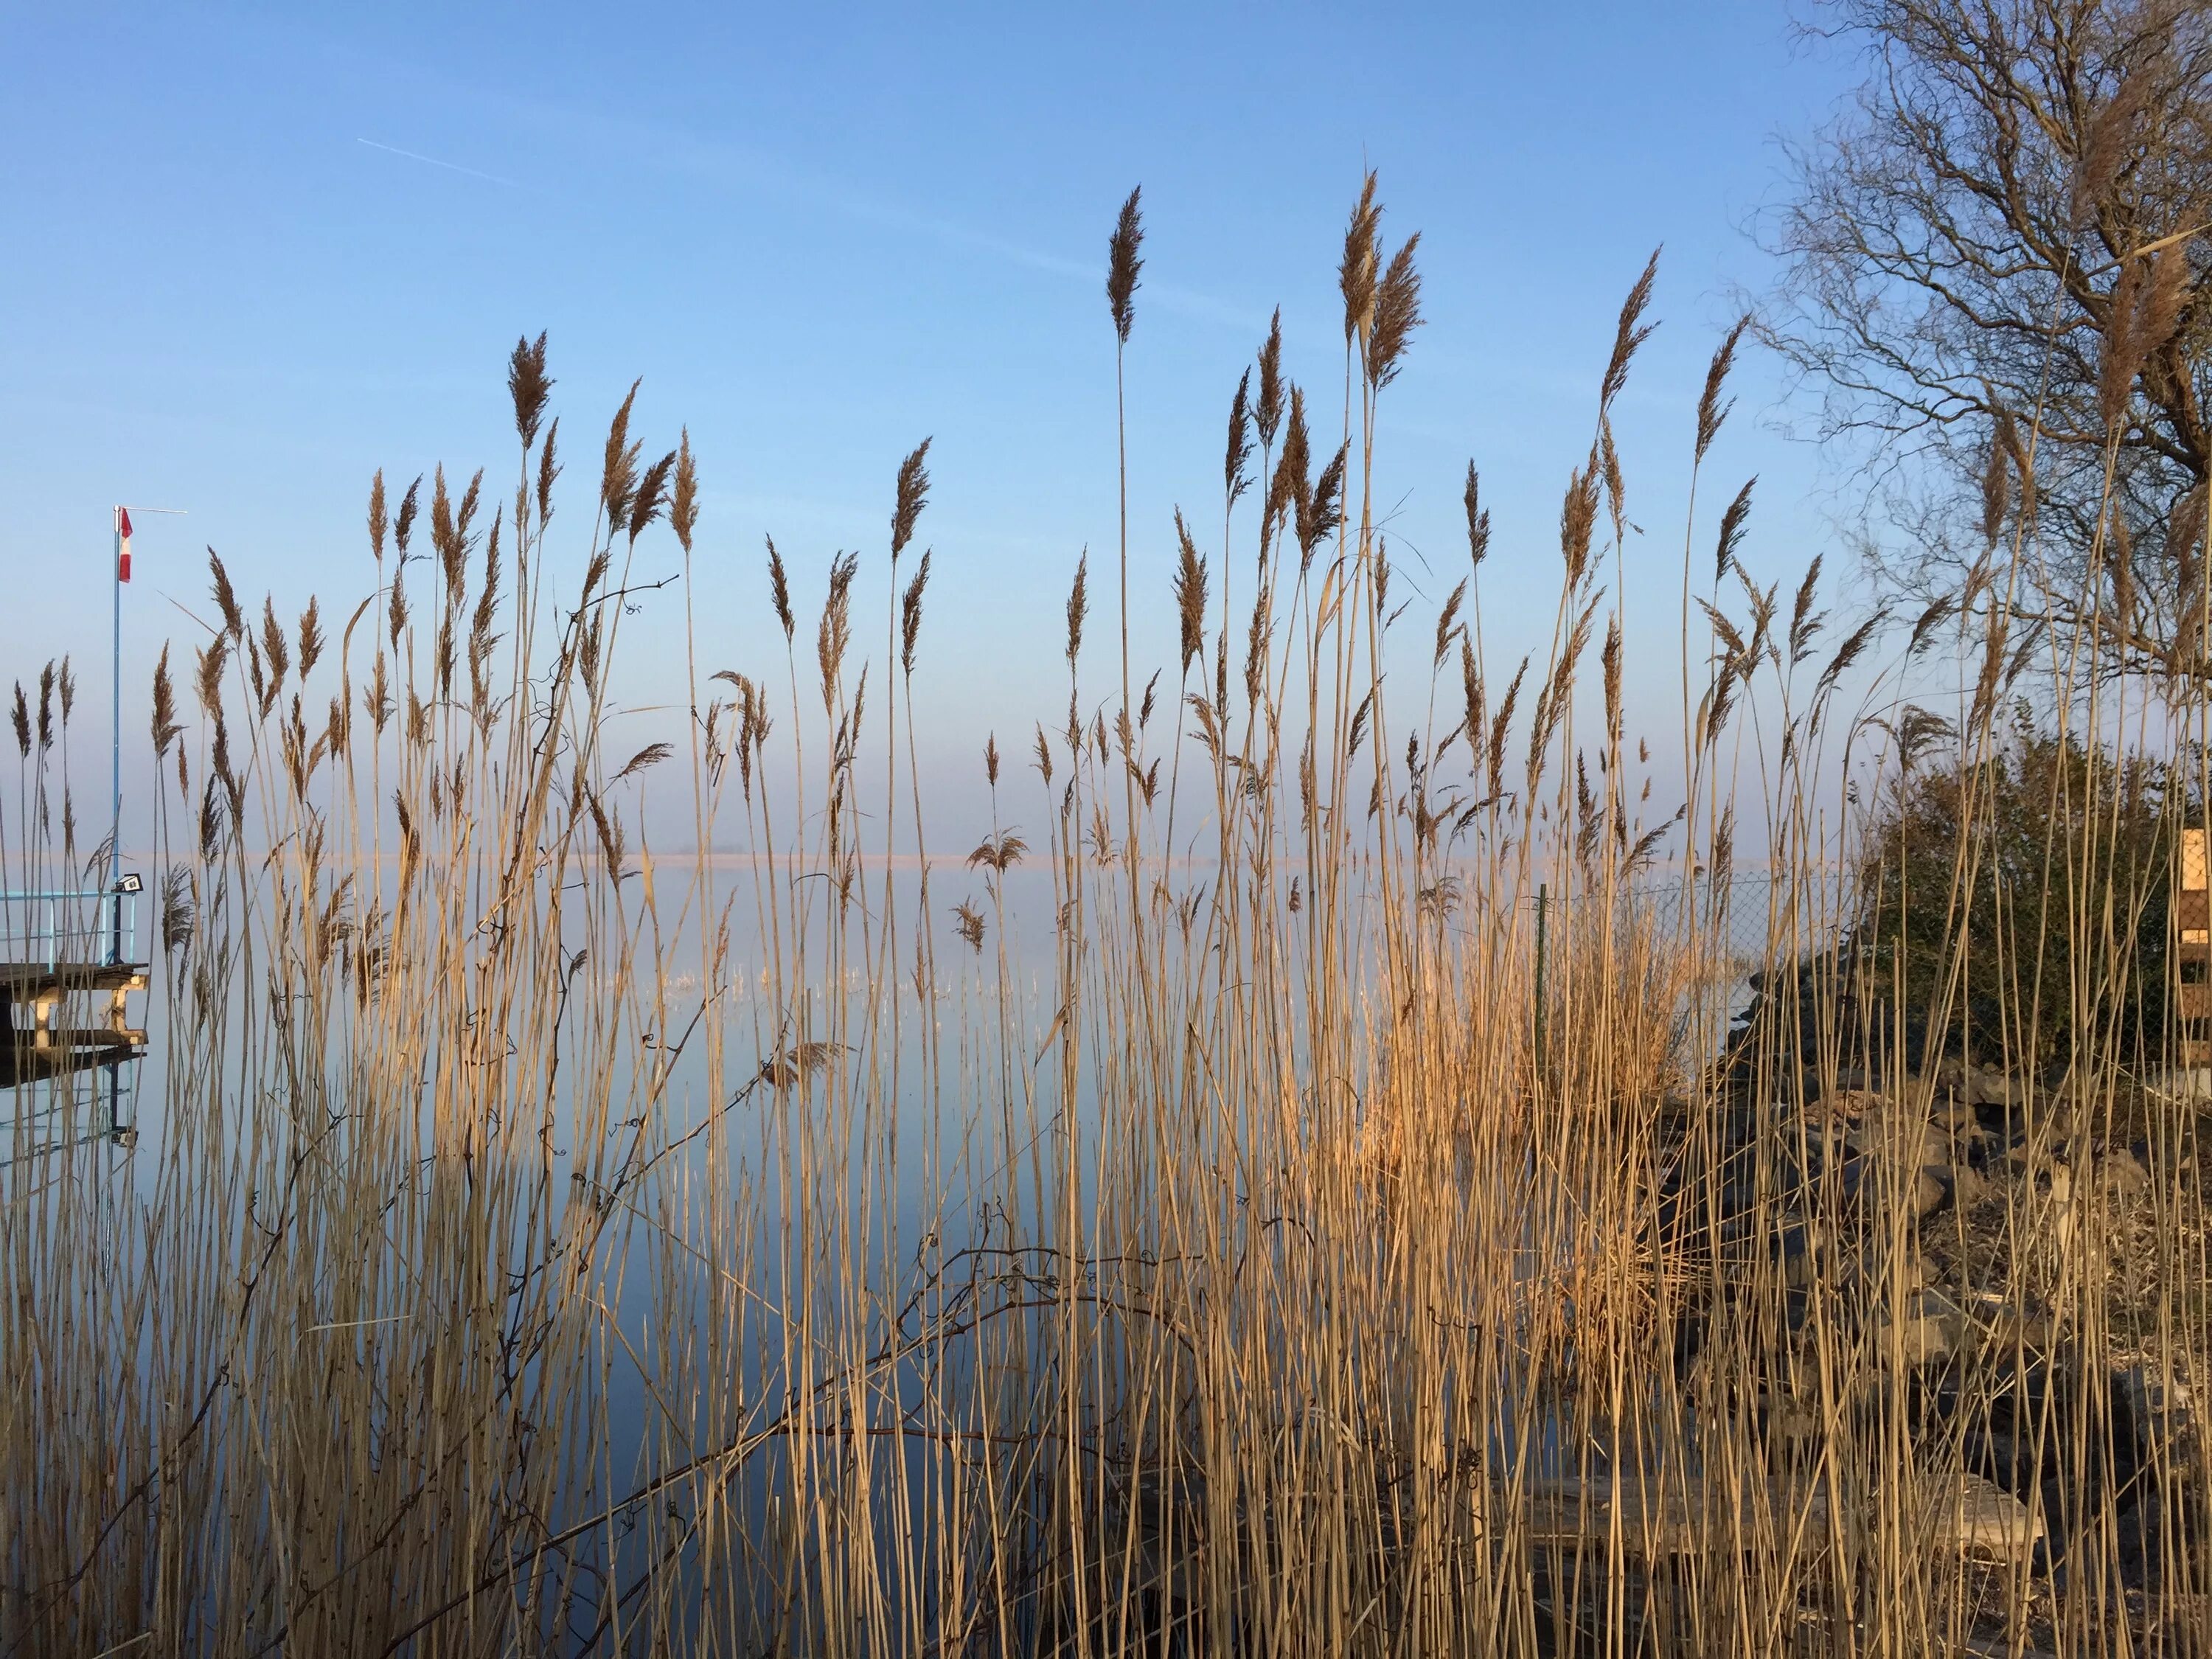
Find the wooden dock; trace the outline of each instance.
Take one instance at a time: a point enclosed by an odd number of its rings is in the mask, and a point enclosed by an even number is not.
[[[129,963],[0,962],[0,1088],[56,1079],[141,1057],[146,1046],[146,1031],[130,1024],[128,997],[148,988],[148,964]]]

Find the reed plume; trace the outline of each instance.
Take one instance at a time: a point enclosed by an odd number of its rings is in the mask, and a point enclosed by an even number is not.
[[[380,467],[374,474],[372,483],[368,514],[368,524],[374,557],[380,568],[383,560],[387,526],[386,495],[383,472]]]
[[[1106,291],[1117,341],[1126,347],[1133,323],[1133,295],[1139,284],[1139,274],[1144,262],[1140,255],[1143,235],[1139,187],[1133,189],[1121,208],[1115,229],[1109,237]]]
[[[902,672],[910,679],[914,670],[916,647],[922,615],[922,600],[930,573],[932,555],[926,550],[915,574],[903,593],[902,606],[900,659]]]
[[[1424,322],[1419,309],[1420,279],[1413,260],[1420,239],[1418,232],[1408,237],[1393,257],[1373,297],[1371,328],[1366,347],[1366,368],[1370,387],[1378,392],[1396,379],[1412,331]]]
[[[1474,463],[1470,459],[1467,467],[1463,498],[1468,546],[1471,563],[1478,571],[1489,550],[1491,533],[1491,520],[1488,510],[1481,505],[1479,475]]]
[[[773,611],[787,642],[793,637],[795,621],[790,599],[787,574],[771,535],[766,538],[770,582],[770,594]]]
[[[1734,405],[1734,399],[1722,400],[1726,380],[1732,368],[1737,347],[1751,320],[1748,316],[1739,317],[1713,353],[1698,404],[1694,461],[1701,465]]]
[[[507,383],[517,433],[526,451],[534,446],[555,380],[546,372],[548,334],[543,330],[534,343],[520,337],[508,362]]]
[[[629,427],[641,377],[632,385],[611,421],[604,446],[600,504],[610,533],[619,534],[623,529],[636,491],[642,441],[629,439]]]
[[[1187,678],[1192,662],[1203,649],[1205,607],[1206,603],[1208,580],[1206,562],[1199,555],[1179,507],[1174,512],[1180,560],[1171,586],[1178,616],[1180,632],[1180,669]]]
[[[1254,417],[1263,445],[1272,448],[1283,416],[1285,384],[1280,369],[1282,342],[1280,306],[1273,312],[1268,333],[1259,355],[1260,385],[1257,400],[1254,407]]]
[[[696,460],[689,441],[688,425],[681,428],[668,509],[669,522],[687,558],[690,554],[698,519],[697,478]]]
[[[1756,475],[1742,486],[1723,513],[1717,541],[1715,578],[1717,583],[1737,561],[1738,552],[1747,529],[1753,491],[1757,481]]]
[[[1646,265],[1623,302],[1617,325],[1615,341],[1601,381],[1601,411],[1609,407],[1625,386],[1632,357],[1657,326],[1644,320],[1656,282],[1659,250],[1655,249]]]
[[[1249,367],[1240,378],[1230,412],[1224,469],[1225,499],[1231,509],[1249,488],[1251,481],[1248,468],[1253,448],[1250,434],[1251,411],[1249,401],[1251,375]]]
[[[897,473],[890,544],[893,565],[910,541],[921,511],[927,503],[930,481],[925,463],[932,440],[925,438],[902,461]]]
[[[1371,168],[1364,173],[1361,191],[1347,222],[1339,267],[1339,286],[1344,310],[1344,331],[1347,344],[1367,335],[1374,319],[1379,260],[1377,241],[1381,209],[1376,199],[1377,176]]]
[[[403,498],[393,524],[393,544],[399,562],[404,563],[409,556],[413,528],[419,512],[419,495],[422,477],[418,474],[410,485]]]

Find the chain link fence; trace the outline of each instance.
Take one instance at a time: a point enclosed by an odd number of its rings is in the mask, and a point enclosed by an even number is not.
[[[1702,874],[1656,878],[1613,890],[1559,893],[1541,885],[1535,898],[1536,1017],[1539,1042],[1560,973],[1562,952],[1584,953],[1609,942],[1616,955],[1632,947],[1662,963],[1689,1047],[1708,1057],[1720,1053],[1733,1025],[1753,1005],[1764,974],[1832,948],[1839,942],[1851,913],[1852,894],[1846,879],[1832,871],[1802,873],[1741,872],[1715,881]]]

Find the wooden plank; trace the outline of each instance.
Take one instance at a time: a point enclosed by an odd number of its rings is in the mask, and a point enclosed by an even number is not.
[[[105,1049],[52,1048],[40,1049],[26,1045],[0,1043],[0,1088],[12,1088],[36,1081],[52,1081],[137,1060],[143,1051],[117,1048]]]
[[[2184,890],[2202,892],[2212,886],[2211,872],[2208,870],[2206,831],[2202,829],[2185,829],[2182,835],[2180,866],[2180,886]]]
[[[2173,923],[2177,930],[2184,934],[2212,927],[2212,894],[2203,890],[2185,890],[2175,893],[2172,909]]]
[[[146,1044],[146,1034],[143,1030],[99,1028],[59,1028],[39,1032],[40,1046],[76,1047],[88,1048],[141,1048]]]
[[[50,967],[43,963],[0,962],[0,994],[21,1000],[73,992],[144,990],[148,985],[146,963],[63,963]]]

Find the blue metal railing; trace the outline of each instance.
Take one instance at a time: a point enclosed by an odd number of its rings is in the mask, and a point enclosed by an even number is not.
[[[84,964],[131,963],[137,959],[137,889],[0,891],[0,956],[53,969],[63,963]]]

